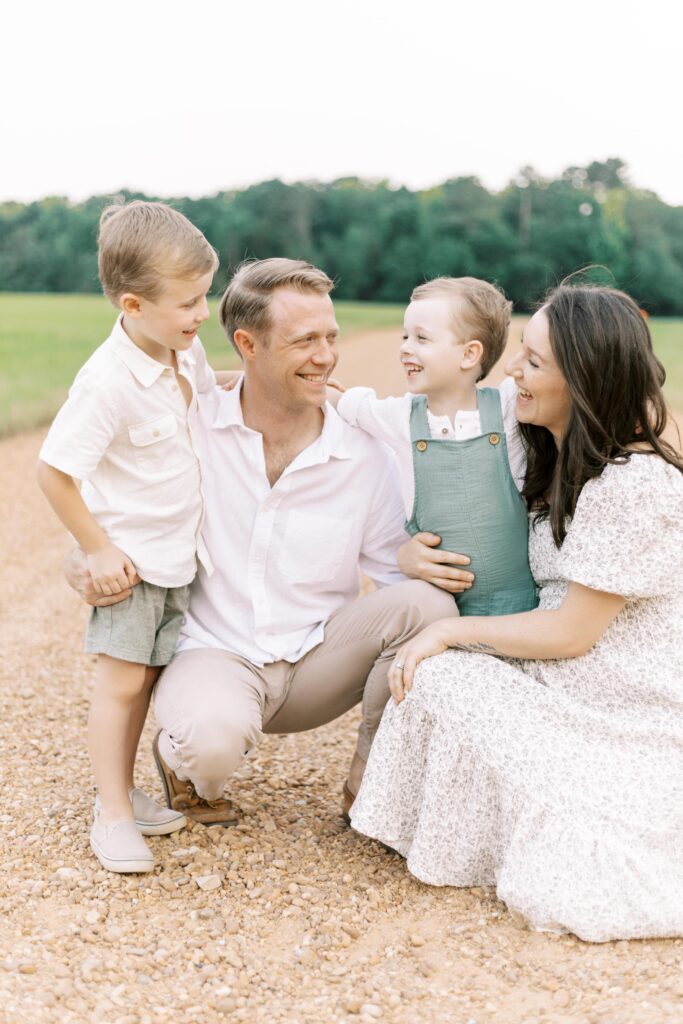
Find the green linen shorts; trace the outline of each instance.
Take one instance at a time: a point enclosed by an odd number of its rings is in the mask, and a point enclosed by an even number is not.
[[[120,660],[143,664],[149,666],[164,666],[169,663],[174,653],[180,629],[189,599],[189,585],[173,588],[165,588],[143,581],[132,588],[131,598],[110,606],[93,608],[86,632],[85,651],[89,653],[104,654]]]

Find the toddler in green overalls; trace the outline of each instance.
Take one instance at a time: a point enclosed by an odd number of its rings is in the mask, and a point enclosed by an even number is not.
[[[414,289],[405,316],[400,358],[406,374],[408,393],[399,398],[378,399],[370,388],[351,388],[343,394],[330,390],[329,397],[343,418],[389,444],[397,456],[406,510],[406,528],[411,534],[428,531],[439,536],[441,549],[468,555],[475,581],[470,589],[455,596],[461,615],[501,615],[529,610],[537,606],[537,590],[528,565],[528,514],[520,492],[527,462],[514,411],[516,388],[511,378],[499,388],[477,388],[477,382],[487,375],[504,350],[512,306],[495,286],[474,278],[438,278]]]

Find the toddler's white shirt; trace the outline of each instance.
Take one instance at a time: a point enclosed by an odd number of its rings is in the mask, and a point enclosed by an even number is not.
[[[337,410],[342,418],[388,444],[397,457],[402,492],[407,519],[412,515],[415,495],[410,423],[412,395],[408,393],[402,396],[379,399],[371,388],[355,387],[345,391],[337,405]],[[526,469],[526,453],[514,410],[517,390],[514,380],[508,377],[500,386],[501,405],[510,467],[517,489],[522,490]],[[436,416],[426,410],[432,438],[440,440],[461,441],[480,436],[482,432],[478,410],[458,411],[453,424],[447,416]]]
[[[197,437],[197,393],[215,387],[215,378],[198,338],[187,352],[177,352],[178,371],[192,386],[192,400],[188,408],[173,369],[151,358],[129,339],[119,317],[110,336],[92,355],[77,374],[66,401],[55,418],[39,455],[43,461],[84,483],[81,492],[86,505],[112,542],[129,556],[143,580],[166,588],[188,584],[196,573],[196,555],[210,574],[213,568],[201,536],[203,505]]]

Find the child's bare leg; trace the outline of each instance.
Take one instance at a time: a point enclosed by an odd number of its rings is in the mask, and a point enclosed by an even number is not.
[[[147,717],[153,687],[160,672],[160,667],[145,667],[144,687],[131,704],[130,717],[130,728],[126,736],[126,780],[127,792],[134,787],[134,767],[141,734]]]
[[[94,694],[90,709],[88,735],[90,752],[100,803],[100,819],[103,824],[112,824],[118,821],[133,820],[129,791],[132,785],[132,765],[151,690],[147,683],[147,666],[120,660],[101,653],[98,657]]]

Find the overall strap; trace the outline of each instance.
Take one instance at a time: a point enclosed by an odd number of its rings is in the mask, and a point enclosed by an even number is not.
[[[412,396],[412,400],[410,418],[410,424],[411,442],[415,442],[419,440],[430,439],[431,433],[427,413],[427,399],[425,395]]]
[[[504,434],[504,426],[500,394],[498,388],[478,388],[478,407],[482,434],[488,434],[495,433]]]

